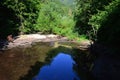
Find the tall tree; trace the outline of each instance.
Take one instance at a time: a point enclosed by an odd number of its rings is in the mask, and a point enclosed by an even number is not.
[[[92,15],[96,14],[98,11],[99,10],[103,10],[105,5],[108,5],[110,1],[111,2],[113,0],[76,0],[76,8],[75,17],[76,23],[75,30],[79,32],[79,34],[83,34],[88,35],[92,32],[90,31],[94,31],[93,30],[92,26],[88,24],[89,20],[90,19]]]
[[[25,5],[21,2],[19,0],[15,0],[11,1],[10,0],[6,0],[4,3],[4,5],[5,5],[9,8],[13,10],[15,13],[15,14],[20,21],[20,26],[19,27],[20,33],[22,33],[22,29],[24,29],[24,23],[23,25],[24,19],[23,14],[25,9]]]
[[[119,33],[120,35],[120,26],[119,28],[120,24],[120,0],[115,0],[111,2],[110,1],[109,5],[105,6],[105,9],[98,12],[97,14],[93,15],[92,16],[89,21],[89,23],[97,32],[97,39],[98,39],[97,41],[103,44],[112,46],[116,46],[116,48],[120,45],[118,45],[120,41],[119,36],[120,38]]]
[[[20,34],[24,33],[25,32],[31,31],[30,26],[33,26],[33,24],[37,23],[35,22],[38,14],[37,14],[39,10],[40,5],[40,1],[38,0],[33,0],[35,1],[31,0],[24,0],[26,1],[22,0],[16,0],[10,1],[12,0],[5,0],[7,1],[3,1],[4,6],[7,6],[7,8],[12,9],[15,13],[15,14],[17,17],[19,21],[18,25],[19,27]]]

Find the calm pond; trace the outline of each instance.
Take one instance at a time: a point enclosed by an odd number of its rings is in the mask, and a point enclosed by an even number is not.
[[[35,80],[80,80],[80,79],[73,69],[74,65],[76,64],[72,58],[70,57],[72,56],[63,53],[59,53],[54,59],[53,57],[53,61],[51,63],[40,68],[39,73],[32,79]]]
[[[87,67],[90,67],[91,63],[88,59],[88,55],[89,55],[88,51],[82,51],[76,47],[78,47],[80,45],[74,42],[46,42],[42,43],[42,42],[40,43],[33,43],[31,47],[25,48],[19,47],[15,48],[2,52],[0,52],[0,80],[89,80],[91,77],[89,73],[89,68]]]

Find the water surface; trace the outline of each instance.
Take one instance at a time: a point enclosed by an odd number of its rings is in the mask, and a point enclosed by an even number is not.
[[[2,52],[0,52],[0,80],[89,80],[88,76],[90,74],[86,73],[86,70],[84,69],[88,69],[84,66],[89,65],[88,62],[90,61],[86,60],[89,58],[86,56],[86,52],[81,52],[80,49],[77,48],[78,44],[70,42],[56,42],[58,43],[52,42],[46,42],[44,43],[36,43],[31,46],[32,47],[25,48],[19,47],[15,48]],[[86,79],[87,77],[88,79]]]
[[[48,65],[43,66],[39,71],[38,75],[37,75],[31,80],[80,80],[78,76],[73,69],[73,68],[76,64],[73,59],[72,59],[70,55],[62,53],[58,53],[58,55],[54,58],[53,58],[52,62]]]

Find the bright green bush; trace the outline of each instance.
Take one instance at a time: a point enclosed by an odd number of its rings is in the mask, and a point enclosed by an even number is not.
[[[56,2],[48,2],[50,3],[42,4],[41,7],[37,21],[37,23],[35,27],[33,28],[37,31],[39,31],[45,33],[53,33],[58,34],[64,36],[66,36],[72,39],[72,38],[74,39],[76,35],[76,33],[73,33],[75,22],[73,18],[73,15],[70,8],[65,6],[65,5],[58,3],[60,4],[56,4]]]

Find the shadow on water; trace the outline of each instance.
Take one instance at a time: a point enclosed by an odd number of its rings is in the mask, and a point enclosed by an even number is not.
[[[31,68],[28,72],[27,74],[22,77],[21,76],[19,80],[31,80],[33,77],[34,76],[37,74],[38,74],[40,68],[44,65],[46,65],[44,63],[40,62],[37,61],[34,65],[34,66],[29,67]]]
[[[97,40],[91,47],[91,52],[95,57],[96,55],[96,59],[94,61],[94,66],[92,72],[92,73],[96,79],[97,80],[120,80],[120,44],[119,46],[120,42],[120,4],[119,2],[118,6],[117,6],[113,9],[111,13],[110,12],[106,19],[101,25],[101,26],[98,31],[97,36]]]
[[[41,79],[48,80],[56,80],[56,79],[59,80],[59,79],[62,80],[87,80],[91,79],[93,80],[92,76],[90,75],[89,68],[91,64],[92,61],[90,61],[91,57],[90,57],[88,52],[86,52],[88,51],[84,52],[79,49],[75,48],[67,48],[63,46],[60,46],[56,48],[52,48],[47,54],[47,56],[44,62],[43,63],[39,62],[35,62],[37,63],[35,65],[31,67],[31,69],[28,73],[28,74],[20,78],[20,80],[43,80]],[[69,76],[68,76],[66,72],[63,71],[67,71],[65,70],[69,69],[69,61],[73,61],[74,63],[71,68],[73,71],[74,72],[70,72],[70,70],[67,72],[73,74],[74,74],[75,77],[72,78],[73,75]],[[67,61],[67,55],[68,55],[72,58],[69,60],[68,59],[68,67],[67,65],[63,63]],[[61,54],[64,54],[62,58],[62,55],[61,58],[57,59]],[[54,78],[56,77],[54,77],[56,74],[57,78],[55,79]],[[60,64],[62,63],[62,68],[60,68],[61,66]],[[60,60],[63,60],[63,62],[60,62]],[[87,57],[89,56],[90,58]],[[67,67],[66,69],[64,68]],[[61,71],[61,76],[60,74]],[[54,68],[53,66],[54,64]],[[38,67],[39,65],[39,69]],[[55,60],[56,59],[58,60]],[[34,75],[31,75],[32,74]]]
[[[71,43],[70,42],[70,46],[73,46],[72,47],[68,47],[69,45],[68,43],[68,46],[66,42],[67,48],[66,46],[63,46],[64,42],[62,45],[62,46],[55,47],[49,43],[35,43],[37,44],[33,44],[32,47],[23,49],[24,48],[17,48],[10,50],[6,51],[5,54],[0,55],[0,75],[4,75],[5,76],[0,76],[0,80],[2,79],[3,80],[36,80],[38,79],[34,79],[41,73],[44,73],[40,75],[48,76],[43,74],[45,74],[45,72],[47,72],[46,74],[50,73],[51,74],[56,73],[53,71],[58,71],[56,74],[56,75],[58,79],[63,80],[65,79],[66,80],[66,78],[70,80],[88,80],[92,79],[93,80],[89,72],[89,71],[91,64],[90,58],[88,51],[81,51],[80,49],[76,48],[74,43],[73,42],[74,46],[71,45]],[[63,78],[65,77],[63,76],[67,74],[65,72],[59,72],[61,71],[65,71],[68,69],[69,69],[68,72],[69,74],[67,75],[71,75],[75,77],[71,77],[71,76],[67,78],[67,77]],[[52,70],[48,69],[48,66],[50,69],[53,64],[57,64],[53,66],[56,70]],[[60,65],[60,63],[64,63],[65,62],[68,61],[67,64],[70,64],[70,66],[68,65],[65,66],[65,64]],[[51,75],[51,78],[47,79],[48,80],[54,80]],[[45,68],[46,68],[45,70],[41,70]],[[65,67],[65,70],[62,70],[60,69],[64,69]],[[60,75],[60,73],[62,73],[62,75]],[[58,76],[57,73],[59,73],[59,74]],[[62,55],[59,54],[63,53],[62,54]],[[57,62],[56,60],[57,58]],[[39,78],[38,80],[40,80]],[[61,61],[63,62],[60,62]],[[46,67],[47,65],[47,68]],[[62,68],[61,67],[62,65]],[[69,72],[70,71],[72,72]]]

